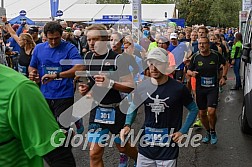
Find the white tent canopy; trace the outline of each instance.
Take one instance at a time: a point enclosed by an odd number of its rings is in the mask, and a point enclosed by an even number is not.
[[[60,0],[59,9],[63,11],[63,16],[60,18],[69,21],[90,21],[94,19],[102,19],[102,15],[132,15],[132,8],[131,4],[126,4],[123,11],[123,4],[88,4],[78,3],[81,1],[75,0]],[[9,0],[5,2],[5,6],[7,13],[7,18],[10,19],[15,17],[19,15],[19,11],[24,10],[28,13],[26,16],[35,21],[51,21],[50,4],[50,0],[42,0],[38,1],[32,0]],[[169,18],[177,18],[176,13],[175,4],[142,4],[142,19],[146,21],[161,21],[165,20]],[[165,18],[165,11],[167,14],[167,18]]]

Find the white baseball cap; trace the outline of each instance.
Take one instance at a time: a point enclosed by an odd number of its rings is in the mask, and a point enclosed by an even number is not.
[[[79,30],[74,30],[74,34],[75,36],[79,36],[80,38],[81,34],[81,31]]]
[[[148,54],[147,57],[146,61],[147,60],[153,59],[161,62],[168,62],[168,53],[165,49],[157,47],[157,48],[152,49]]]
[[[170,35],[170,39],[174,39],[173,38],[177,39],[178,37],[177,33],[171,33]]]

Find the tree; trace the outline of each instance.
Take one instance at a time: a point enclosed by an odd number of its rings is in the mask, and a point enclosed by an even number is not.
[[[216,26],[228,27],[233,26],[237,27],[239,22],[239,12],[241,9],[241,0],[188,0],[180,0],[175,4],[177,4],[177,8],[179,11],[179,17],[181,18],[185,18],[188,25],[197,24],[202,24]]]

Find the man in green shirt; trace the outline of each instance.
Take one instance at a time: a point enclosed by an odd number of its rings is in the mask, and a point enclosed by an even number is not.
[[[64,133],[57,133],[53,139],[52,137],[53,133],[60,129],[46,102],[37,85],[22,75],[19,74],[15,71],[7,67],[0,64],[0,138],[0,167],[43,167],[43,156],[48,161],[50,166],[60,166],[71,167],[75,166],[75,162],[72,161],[73,157],[71,150],[60,147],[55,148],[52,143],[59,143],[66,138]]]

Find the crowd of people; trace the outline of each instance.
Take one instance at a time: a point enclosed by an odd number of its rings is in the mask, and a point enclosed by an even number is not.
[[[76,165],[70,144],[68,147],[62,146],[55,148],[50,144],[52,134],[61,128],[57,138],[66,138],[70,127],[61,123],[59,116],[74,104],[75,89],[83,96],[92,100],[93,107],[90,113],[88,129],[88,140],[90,148],[90,167],[104,167],[103,157],[104,151],[104,135],[111,133],[119,136],[114,141],[120,154],[119,167],[127,167],[129,158],[134,160],[135,166],[142,167],[164,166],[171,167],[176,167],[179,150],[178,144],[191,126],[205,127],[206,133],[201,142],[205,143],[216,144],[218,140],[216,126],[217,117],[216,112],[222,87],[226,84],[228,67],[233,66],[236,82],[232,90],[237,90],[241,88],[241,81],[239,73],[242,45],[242,36],[237,29],[225,28],[214,28],[202,26],[195,26],[183,28],[177,27],[165,27],[145,26],[140,30],[133,32],[127,26],[115,27],[107,27],[103,25],[93,25],[85,27],[75,24],[70,28],[66,22],[49,22],[43,27],[28,26],[24,23],[18,26],[9,24],[6,18],[2,16],[2,20],[5,24],[2,28],[2,46],[6,48],[4,54],[17,55],[17,62],[12,66],[13,70],[0,64],[0,103],[1,107],[0,112],[0,166],[43,166],[43,157],[50,166],[72,167]],[[141,128],[144,146],[140,144],[137,148],[128,141],[122,145],[130,131],[137,115],[137,111],[143,104],[145,115],[144,122]],[[84,134],[83,121],[82,118],[75,122],[77,134]],[[79,71],[87,71],[86,83],[80,82],[80,76],[74,75]],[[186,118],[183,122],[183,105],[189,111]],[[128,105],[125,112],[121,107],[122,101],[126,101]],[[62,60],[70,60],[74,63],[67,65],[61,64]],[[174,146],[164,146],[168,142]],[[85,106],[81,109],[85,111]]]

